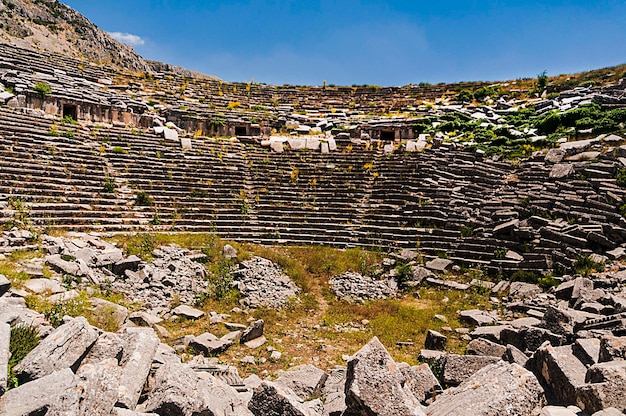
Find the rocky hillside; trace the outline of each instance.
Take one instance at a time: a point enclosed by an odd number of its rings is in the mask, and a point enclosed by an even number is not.
[[[0,41],[17,45],[21,47],[61,54],[90,61],[111,64],[123,68],[135,71],[150,71],[150,65],[129,46],[116,41],[82,15],[69,7],[55,0],[1,0],[0,5]]]

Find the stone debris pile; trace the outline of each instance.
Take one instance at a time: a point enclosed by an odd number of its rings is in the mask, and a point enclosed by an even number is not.
[[[397,284],[395,280],[390,278],[380,280],[352,272],[346,272],[338,276],[334,276],[329,280],[333,291],[337,297],[343,300],[355,302],[361,302],[371,299],[384,299],[394,295],[397,291]]]
[[[233,287],[239,290],[242,296],[241,302],[243,306],[250,308],[268,307],[271,308],[280,308],[286,305],[289,298],[295,297],[299,292],[298,288],[280,268],[270,260],[256,256],[251,259],[240,263],[233,270]]]
[[[192,304],[198,294],[204,292],[208,286],[206,270],[201,262],[205,257],[201,252],[183,249],[175,245],[161,247],[152,252],[154,259],[153,263],[145,262],[135,255],[125,256],[120,248],[97,237],[86,234],[77,234],[71,238],[43,236],[43,245],[49,254],[44,261],[52,268],[60,273],[84,279],[85,283],[110,288],[126,295],[130,301],[139,303],[146,309],[167,310],[174,297],[184,304]]]

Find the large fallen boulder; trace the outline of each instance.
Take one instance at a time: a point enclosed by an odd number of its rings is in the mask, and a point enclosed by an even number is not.
[[[307,403],[298,397],[294,392],[287,388],[283,388],[271,382],[263,381],[261,385],[255,388],[253,395],[248,405],[248,409],[256,416],[322,416],[323,412],[323,404],[317,399]]]
[[[355,354],[348,362],[345,391],[346,395],[346,410],[343,416],[417,416],[424,415],[422,407],[407,385],[405,376],[389,354],[378,338],[374,337],[371,341]]]
[[[606,362],[593,365],[588,370],[585,379],[588,384],[579,388],[577,392],[577,404],[586,412],[590,414],[609,407],[613,407],[626,412],[626,361],[620,360]]]
[[[119,390],[118,399],[116,406],[134,410],[139,400],[142,390],[151,367],[152,362],[160,343],[159,339],[153,329],[149,328],[126,328],[121,336],[125,344],[121,361],[122,368],[119,383]]]
[[[98,338],[97,332],[87,321],[84,317],[78,317],[65,324],[60,326],[47,337],[24,358],[14,369],[21,383],[47,376],[55,371],[67,368],[77,368],[81,360]]]
[[[455,416],[459,415],[486,416],[515,415],[534,416],[539,416],[545,403],[544,391],[534,375],[516,364],[511,364],[501,361],[483,368],[477,372],[457,387],[444,391],[426,410],[427,416]]]
[[[71,369],[66,368],[21,385],[17,388],[7,391],[0,399],[0,415],[7,416],[43,415],[47,412],[53,413],[64,409],[64,403],[59,400],[64,395],[66,400],[73,394],[75,389],[74,374]]]
[[[139,406],[139,411],[156,413],[160,415],[177,416],[193,416],[200,415],[223,416],[243,416],[251,414],[246,408],[244,403],[235,390],[212,376],[202,378],[188,366],[172,362],[168,362],[157,370],[146,402]]]
[[[576,404],[576,390],[585,384],[585,375],[587,371],[585,366],[573,353],[571,346],[553,347],[548,343],[544,343],[533,355],[528,361],[526,367],[534,373],[542,384],[548,389],[546,393],[556,404],[567,405]]]
[[[466,355],[449,354],[445,356],[443,367],[443,382],[450,386],[456,386],[471,377],[471,375],[475,373],[482,368],[499,361],[501,357]]]

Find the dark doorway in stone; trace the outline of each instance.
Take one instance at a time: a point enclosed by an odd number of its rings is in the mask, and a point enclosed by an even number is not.
[[[70,118],[74,120],[77,120],[77,105],[65,104],[63,106],[63,110],[62,114],[63,118]]]
[[[395,132],[392,130],[385,130],[381,131],[380,139],[384,141],[393,141],[395,138]]]
[[[238,136],[246,136],[247,134],[247,128],[245,127],[235,127],[235,135]]]

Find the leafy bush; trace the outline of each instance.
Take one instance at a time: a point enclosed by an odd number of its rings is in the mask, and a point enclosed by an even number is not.
[[[152,206],[153,202],[152,198],[147,193],[143,191],[139,191],[136,196],[135,205],[138,206]]]
[[[457,100],[460,101],[467,102],[471,102],[474,98],[474,93],[471,91],[465,89],[465,90],[460,91],[458,95],[457,96]]]
[[[407,288],[408,282],[412,281],[413,275],[413,271],[411,265],[406,263],[399,263],[395,269],[397,273],[396,275],[396,279],[398,286],[401,290]]]
[[[103,192],[107,193],[111,193],[115,192],[116,186],[116,185],[115,181],[111,178],[107,178],[103,187]]]
[[[52,93],[52,89],[49,84],[44,81],[40,81],[35,84],[33,88],[35,92],[37,92],[40,98],[45,99],[48,95]]]
[[[461,237],[469,237],[473,236],[474,232],[474,226],[462,226],[460,230]]]
[[[9,346],[10,358],[8,364],[8,374],[9,388],[13,388],[18,386],[18,381],[16,376],[13,371],[14,367],[21,362],[23,358],[35,348],[40,343],[40,337],[37,328],[30,326],[22,325],[18,325],[11,328],[10,335],[10,341]]]
[[[547,72],[545,69],[542,73],[538,74],[537,79],[537,86],[538,90],[542,91],[546,88],[548,84],[548,79]]]
[[[128,152],[127,150],[119,146],[114,146],[111,151],[116,154],[127,154]]]
[[[573,266],[574,272],[581,275],[586,277],[594,271],[604,271],[604,264],[594,261],[589,254],[579,254],[576,258]]]

